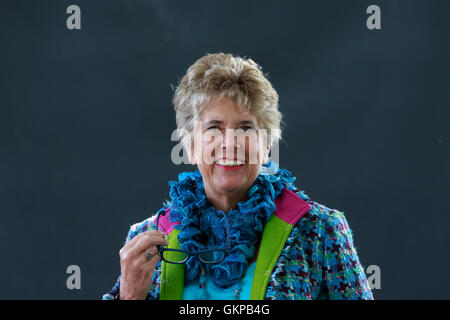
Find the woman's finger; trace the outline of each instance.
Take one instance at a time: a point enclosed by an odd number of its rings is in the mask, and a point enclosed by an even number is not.
[[[159,245],[163,246],[167,246],[169,244],[168,243],[160,233],[156,234],[151,232],[143,232],[141,237],[134,244],[132,249],[135,254],[139,254],[150,248],[150,247],[154,247]]]
[[[153,248],[148,249],[142,254],[143,256],[143,262],[145,263],[153,261],[158,261],[160,257],[157,249],[156,246],[153,250]]]

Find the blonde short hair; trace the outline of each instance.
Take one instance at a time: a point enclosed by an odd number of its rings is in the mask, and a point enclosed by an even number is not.
[[[198,119],[202,109],[213,96],[226,97],[234,101],[239,105],[245,107],[248,111],[256,116],[261,127],[267,130],[268,146],[270,147],[281,138],[281,127],[282,115],[278,109],[278,94],[264,74],[261,67],[251,59],[247,59],[223,53],[216,53],[203,56],[191,65],[175,90],[173,98],[173,103],[176,114],[176,122],[179,132],[185,131],[191,133],[194,128],[194,122]]]

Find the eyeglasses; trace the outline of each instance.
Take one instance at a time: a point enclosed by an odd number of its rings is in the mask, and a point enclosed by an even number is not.
[[[167,248],[160,246],[157,247],[159,253],[162,260],[168,263],[177,264],[182,264],[186,262],[190,256],[197,256],[200,260],[202,262],[206,264],[212,264],[219,263],[224,260],[226,251],[231,248],[230,234],[228,221],[226,215],[223,211],[219,211],[223,214],[226,225],[227,238],[226,242],[226,246],[223,248],[212,249],[202,250],[194,252],[183,250]],[[163,216],[167,213],[165,210],[161,210],[157,216],[157,228],[159,231],[159,220],[161,213]]]

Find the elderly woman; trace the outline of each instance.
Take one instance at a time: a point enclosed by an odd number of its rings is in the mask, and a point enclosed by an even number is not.
[[[269,161],[270,148],[281,138],[280,125],[282,117],[278,109],[278,95],[257,64],[250,59],[220,53],[206,55],[192,65],[176,89],[173,100],[179,133],[191,164],[196,165],[199,170],[179,174],[178,181],[169,181],[171,198],[154,216],[132,226],[120,253],[121,274],[112,290],[103,295],[103,299],[187,299],[213,300],[240,299],[373,299],[353,242],[352,232],[342,212],[329,208],[314,201],[294,184],[295,177],[288,170],[280,168],[274,161]]]

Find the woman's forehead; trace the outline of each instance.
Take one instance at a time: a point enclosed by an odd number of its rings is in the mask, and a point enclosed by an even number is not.
[[[205,121],[230,122],[241,122],[245,121],[256,122],[256,116],[251,113],[244,107],[239,106],[236,104],[226,104],[228,105],[220,104],[209,104],[211,105],[205,106],[201,113],[201,120]]]
[[[234,119],[230,120],[209,119],[207,119],[202,121],[202,123],[203,127],[207,127],[213,125],[218,125],[218,126],[231,124],[237,126],[235,127],[242,126],[246,126],[257,127],[257,123],[256,121],[251,119],[239,120]]]

